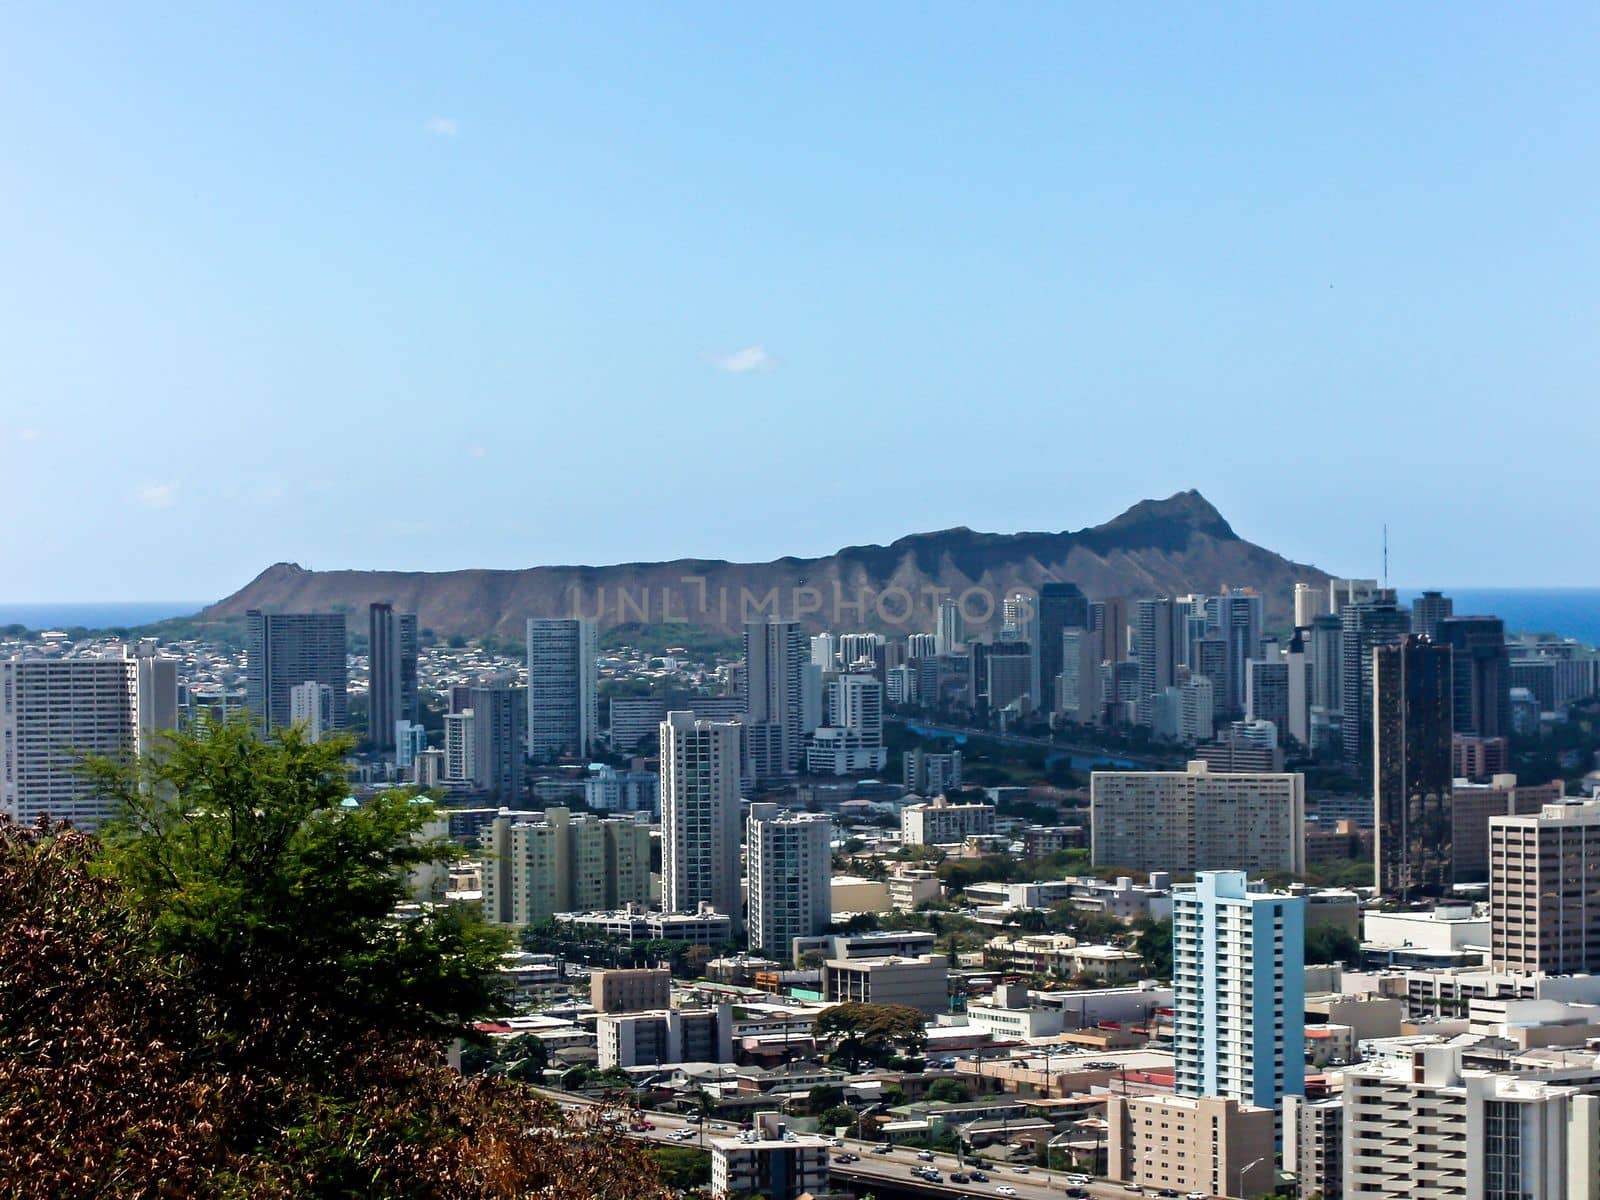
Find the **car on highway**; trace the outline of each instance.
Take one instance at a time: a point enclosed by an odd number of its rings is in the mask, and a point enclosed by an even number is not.
[[[971,1181],[978,1182],[989,1182],[989,1176],[981,1170],[976,1169],[970,1172]]]
[[[1085,1186],[1091,1183],[1090,1177],[1084,1174],[1078,1173],[1065,1175],[1065,1182],[1071,1186]]]
[[[876,1155],[882,1155],[892,1153],[892,1146],[886,1143],[875,1145],[875,1147],[869,1152]]]
[[[1180,1194],[1175,1189],[1167,1188],[1162,1188],[1155,1193],[1157,1197],[1170,1198],[1177,1198]]]
[[[1079,1186],[1072,1186],[1067,1188],[1065,1195],[1073,1200],[1086,1200],[1091,1195],[1086,1188]]]
[[[997,1194],[1007,1196],[1015,1196],[1018,1194],[1016,1188],[1006,1185],[999,1185],[995,1190]]]
[[[860,1156],[856,1154],[848,1152],[833,1155],[831,1161],[838,1163],[850,1163],[860,1161]]]
[[[1185,1194],[1184,1200],[1209,1200],[1206,1193],[1196,1191]]]
[[[919,1161],[928,1162],[934,1161],[934,1155],[928,1151],[924,1150],[919,1152],[915,1155]]]
[[[959,1170],[952,1172],[949,1178],[951,1182],[958,1183],[964,1183],[969,1181],[969,1176],[963,1172]]]

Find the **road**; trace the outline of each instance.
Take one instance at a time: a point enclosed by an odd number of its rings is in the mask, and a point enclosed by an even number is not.
[[[989,1177],[987,1182],[952,1183],[949,1177],[954,1171],[970,1171],[974,1160],[968,1159],[965,1168],[953,1154],[936,1154],[932,1163],[918,1159],[915,1149],[893,1148],[883,1155],[872,1152],[883,1143],[846,1138],[835,1151],[830,1173],[846,1184],[877,1184],[880,1194],[886,1186],[903,1195],[986,1200],[1064,1200],[1068,1186],[1062,1173],[1030,1166],[1025,1173],[1010,1165],[996,1166],[979,1159],[979,1168]],[[731,1136],[738,1128],[733,1123],[710,1121],[697,1125],[681,1115],[647,1111],[641,1115],[656,1128],[629,1135],[662,1144],[701,1147],[710,1136]],[[1097,1181],[1082,1186],[1096,1200],[1128,1200],[1134,1194],[1119,1184]],[[592,1105],[596,1102],[575,1094],[539,1089],[568,1110]],[[910,1174],[913,1166],[933,1166],[944,1178],[942,1183],[933,1184]],[[835,1156],[846,1152],[860,1155],[858,1162],[839,1163]],[[681,1130],[693,1130],[696,1136],[692,1139],[674,1137]],[[997,1190],[1003,1186],[1015,1189],[1014,1198]],[[723,1130],[712,1127],[723,1123]]]
[[[1132,752],[1073,744],[1049,739],[994,731],[980,728],[949,726],[918,720],[885,716],[884,723],[913,726],[929,735],[989,740],[1005,745],[1040,749],[1088,761],[1107,761],[1145,767],[1170,769],[1175,757],[1162,758]]]

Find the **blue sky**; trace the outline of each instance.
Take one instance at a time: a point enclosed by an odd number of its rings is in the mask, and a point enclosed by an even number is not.
[[[1385,519],[1400,583],[1600,584],[1600,525],[1593,520],[1599,291],[1600,10],[1593,5],[1051,6],[943,5],[274,6],[31,6],[10,11],[0,57],[0,496],[8,516],[0,599],[205,598],[231,591],[268,563],[411,569],[816,553],[959,523],[992,530],[1080,528],[1146,497],[1199,487],[1248,538],[1337,572],[1374,574]]]

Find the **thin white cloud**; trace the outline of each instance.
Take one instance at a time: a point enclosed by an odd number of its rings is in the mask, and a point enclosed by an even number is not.
[[[178,499],[178,483],[170,482],[147,482],[140,485],[134,490],[134,498],[137,503],[149,509],[165,509],[174,507]]]
[[[422,128],[425,133],[439,137],[454,137],[460,132],[460,123],[454,118],[436,115],[426,120],[423,124]]]
[[[719,370],[730,373],[746,373],[770,370],[775,364],[775,360],[762,345],[756,344],[730,352],[709,357],[711,364]]]
[[[482,446],[472,446],[469,451],[470,456],[474,458],[483,458],[486,454],[486,448]]]

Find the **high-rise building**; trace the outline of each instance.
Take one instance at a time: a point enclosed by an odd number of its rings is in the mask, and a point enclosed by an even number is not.
[[[1315,585],[1303,583],[1294,584],[1293,601],[1294,624],[1298,627],[1309,627],[1317,616],[1327,614],[1330,610],[1330,597],[1326,590]]]
[[[1284,661],[1287,669],[1287,725],[1280,731],[1304,749],[1311,746],[1311,713],[1316,681],[1310,642],[1310,629],[1296,627],[1290,641]]]
[[[1312,683],[1312,705],[1330,714],[1343,712],[1342,693],[1343,665],[1342,642],[1343,623],[1341,617],[1329,614],[1316,617],[1311,624],[1309,649]]]
[[[1116,662],[1125,660],[1128,656],[1127,634],[1128,623],[1126,598],[1121,597],[1110,597],[1090,603],[1089,629],[1101,636],[1100,661]]]
[[[644,906],[650,902],[650,828],[629,819],[608,819],[558,808],[546,809],[541,820],[527,813],[501,813],[483,831],[483,912],[489,922],[519,925],[539,924],[556,913],[610,911],[633,905]]]
[[[1138,664],[1138,719],[1141,724],[1152,724],[1155,697],[1175,683],[1177,657],[1174,639],[1175,613],[1174,601],[1167,597],[1138,600],[1135,609],[1135,659]]]
[[[750,947],[782,960],[788,959],[793,938],[819,935],[832,920],[830,892],[832,821],[824,814],[780,812],[776,803],[751,804],[746,843],[749,907],[748,935]]]
[[[744,628],[748,720],[745,727],[747,774],[758,781],[797,773],[804,759],[803,724],[804,704],[802,667],[809,657],[809,643],[797,622],[747,622]]]
[[[1396,642],[1409,631],[1409,614],[1393,602],[1393,592],[1379,592],[1371,602],[1345,604],[1340,611],[1342,625],[1340,635],[1342,729],[1344,769],[1351,774],[1370,779],[1372,768],[1373,651],[1376,647]]]
[[[290,689],[290,724],[299,727],[307,741],[316,743],[333,732],[333,689],[327,685],[314,680],[309,680]]]
[[[1091,772],[1091,853],[1095,866],[1117,866],[1136,871],[1208,871],[1231,867],[1253,872],[1284,871],[1298,874],[1304,872],[1304,776],[1297,773],[1214,773],[1204,761],[1194,761],[1182,772]]]
[[[836,670],[838,665],[836,640],[832,632],[824,632],[810,637],[810,662],[825,672]]]
[[[1374,714],[1373,718],[1376,873],[1376,885],[1383,894],[1405,900],[1415,895],[1444,895],[1452,885],[1452,786],[1451,649],[1410,633],[1398,641],[1374,646]]]
[[[1062,630],[1061,668],[1054,680],[1055,712],[1066,720],[1080,724],[1099,724],[1103,718],[1103,706],[1101,698],[1101,650],[1104,642],[1099,633],[1082,628],[1068,627]]]
[[[1245,711],[1247,720],[1262,720],[1271,722],[1281,734],[1286,733],[1290,718],[1289,696],[1290,688],[1289,664],[1286,658],[1268,660],[1251,660],[1246,665]]]
[[[1329,585],[1329,612],[1333,615],[1341,615],[1346,607],[1353,604],[1365,604],[1373,602],[1379,591],[1377,579],[1332,579]]]
[[[1344,1200],[1343,1183],[1343,1101],[1337,1097],[1310,1098],[1301,1096],[1286,1096],[1284,1100],[1283,1127],[1284,1140],[1283,1151],[1284,1168],[1295,1175],[1304,1196],[1320,1195],[1325,1200]]]
[[[886,764],[887,752],[883,742],[883,687],[873,675],[840,675],[828,684],[827,725],[817,728],[806,753],[808,773],[838,775],[880,771]]]
[[[473,687],[470,694],[471,705],[472,781],[474,787],[485,792],[503,804],[514,806],[520,802],[525,788],[526,770],[527,711],[526,690],[518,686]]]
[[[333,692],[332,729],[344,729],[348,715],[346,627],[344,614],[267,614],[259,610],[248,610],[246,634],[246,702],[251,711],[271,729],[291,724],[289,690],[311,680],[327,685]]]
[[[908,660],[912,660],[932,657],[937,653],[936,646],[936,635],[931,633],[916,632],[906,635],[906,655]]]
[[[1546,804],[1559,804],[1564,798],[1565,784],[1560,778],[1543,784],[1519,785],[1517,775],[1508,773],[1495,775],[1483,783],[1470,782],[1458,773],[1452,788],[1452,878],[1455,885],[1488,883],[1490,879],[1490,822],[1492,818],[1507,816],[1538,816]]]
[[[1227,675],[1222,691],[1222,704],[1227,712],[1236,713],[1243,710],[1245,703],[1247,663],[1259,656],[1263,624],[1263,600],[1261,596],[1248,592],[1227,592],[1215,598],[1214,628],[1226,644]]]
[[[876,659],[878,650],[883,640],[879,634],[867,632],[841,634],[838,640],[838,655],[839,669],[846,671],[862,669],[870,670]]]
[[[934,752],[912,747],[903,753],[903,781],[910,794],[927,797],[940,796],[949,789],[961,787],[962,751]]]
[[[1109,1180],[1131,1184],[1138,1192],[1158,1195],[1255,1196],[1271,1191],[1275,1175],[1275,1114],[1264,1108],[1215,1097],[1107,1095],[1106,1104]]]
[[[1188,744],[1195,744],[1210,740],[1215,734],[1215,695],[1213,683],[1208,677],[1201,675],[1192,675],[1180,686],[1177,736],[1178,740]]]
[[[1035,647],[1038,660],[1037,685],[1031,696],[1035,706],[1047,713],[1059,707],[1054,691],[1055,682],[1063,668],[1063,631],[1070,628],[1088,630],[1090,625],[1089,602],[1077,585],[1070,582],[1043,582],[1038,591],[1032,643]]]
[[[1453,601],[1438,590],[1423,591],[1411,604],[1411,626],[1413,632],[1436,642],[1441,640],[1439,636],[1439,623],[1453,616]]]
[[[1488,616],[1446,617],[1439,621],[1437,641],[1450,647],[1453,655],[1453,718],[1455,732],[1480,738],[1510,737],[1510,658],[1502,619]]]
[[[1490,818],[1490,884],[1491,970],[1535,974],[1600,974],[1600,801],[1546,804],[1538,815]]]
[[[428,749],[427,731],[423,725],[407,721],[397,721],[394,729],[395,749],[395,760],[397,771],[406,772],[412,768],[417,754]]]
[[[667,711],[666,699],[658,696],[644,697],[630,697],[614,696],[609,699],[609,739],[613,752],[625,755],[635,753],[646,740],[653,742]]]
[[[1558,1083],[1563,1073],[1522,1071],[1499,1073],[1464,1066],[1465,1047],[1455,1040],[1404,1038],[1371,1042],[1367,1059],[1344,1070],[1343,1200],[1446,1200],[1596,1200],[1600,1195],[1600,1096],[1586,1093],[1594,1086]]]
[[[573,618],[542,619],[530,618],[526,625],[528,674],[527,705],[528,754],[539,761],[559,756],[587,757],[596,739],[598,727],[595,629],[591,622]]]
[[[669,912],[694,913],[703,903],[729,917],[735,930],[740,927],[740,725],[696,719],[694,711],[670,711],[660,730],[662,805],[662,880],[664,909]]]
[[[418,720],[417,668],[418,650],[417,619],[415,614],[395,612],[391,603],[374,603],[369,606],[369,738],[379,750],[395,750],[395,731],[399,722],[414,722]]]
[[[981,803],[953,803],[941,795],[925,803],[904,805],[901,810],[902,843],[908,845],[944,845],[961,843],[969,836],[988,834],[994,831],[995,806]]]
[[[1194,884],[1173,888],[1174,1051],[1175,1087],[1177,1095],[1223,1097],[1277,1112],[1284,1096],[1304,1094],[1304,898],[1248,891],[1245,871],[1201,871]]]
[[[136,656],[120,646],[93,657],[40,658],[18,657],[0,663],[0,809],[21,824],[30,824],[42,815],[71,822],[80,829],[91,829],[114,814],[112,800],[98,793],[79,770],[82,755],[97,755],[125,761],[150,748],[156,735],[176,727],[177,703],[175,665],[142,644]]]
[[[790,1131],[783,1113],[765,1112],[755,1114],[750,1132],[737,1135],[728,1134],[711,1138],[712,1194],[762,1196],[774,1200],[797,1200],[800,1196],[830,1193],[829,1139],[820,1135]]]
[[[469,706],[444,715],[444,760],[442,770],[442,779],[447,782],[464,785],[471,783],[476,766],[476,750],[474,734],[474,712]]]
[[[937,656],[951,655],[959,652],[966,642],[965,623],[958,600],[947,597],[942,599],[938,608],[935,635],[935,651]]]

